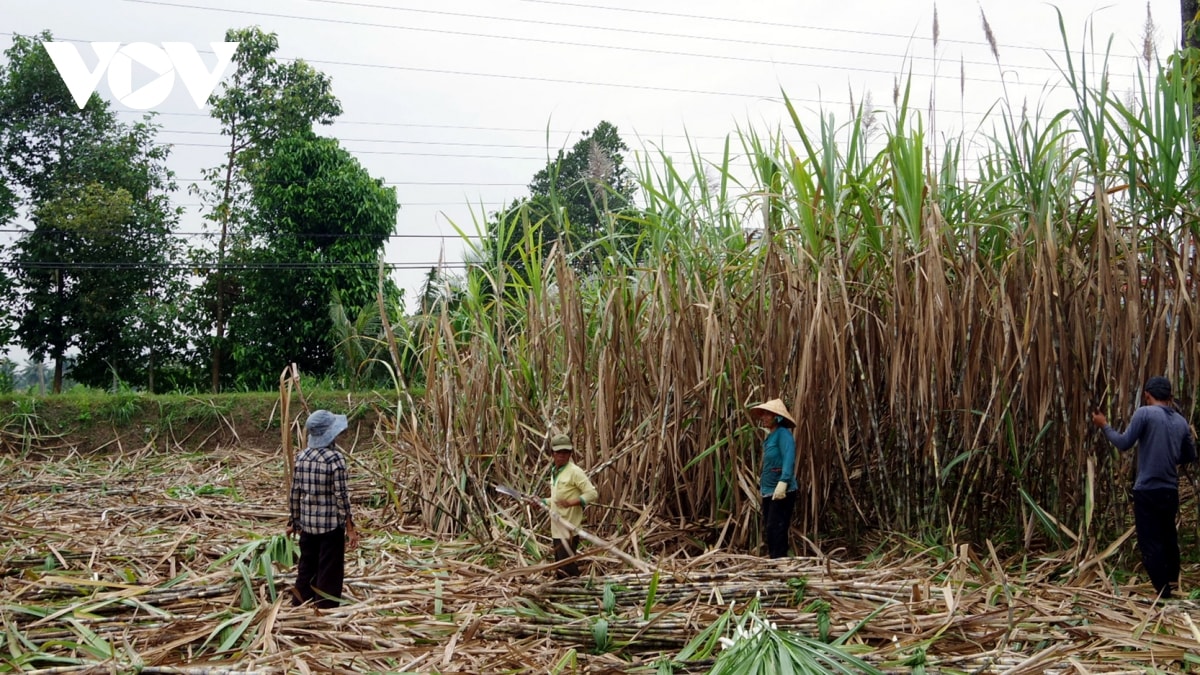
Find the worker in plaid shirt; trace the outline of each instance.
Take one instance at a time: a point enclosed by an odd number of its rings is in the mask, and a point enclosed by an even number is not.
[[[334,439],[348,427],[347,417],[318,409],[306,421],[308,440],[307,447],[296,457],[289,502],[290,512],[287,534],[300,533],[300,552],[297,579],[292,591],[295,606],[314,599],[316,606],[326,608],[337,606],[342,595],[345,549],[357,547],[358,536],[352,517],[347,487],[347,471],[344,457],[334,444]]]

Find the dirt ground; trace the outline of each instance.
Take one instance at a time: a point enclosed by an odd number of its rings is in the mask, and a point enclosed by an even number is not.
[[[352,468],[352,496],[364,541],[347,559],[348,604],[333,611],[291,607],[284,599],[295,568],[287,538],[281,453],[234,441],[193,451],[150,443],[137,450],[128,442],[89,452],[67,449],[44,454],[12,448],[1,457],[0,578],[3,630],[0,634],[0,671],[189,673],[370,672],[471,673],[580,672],[709,672],[721,649],[687,651],[688,645],[729,612],[743,617],[752,600],[777,628],[831,641],[847,635],[846,648],[885,672],[1121,673],[1185,672],[1200,663],[1200,604],[1186,600],[1155,604],[1137,578],[1118,583],[1101,555],[1001,559],[987,547],[918,550],[900,545],[869,561],[814,557],[775,561],[719,550],[690,557],[662,554],[644,559],[656,573],[639,573],[601,549],[587,548],[585,577],[558,582],[542,560],[546,540],[532,538],[540,526],[523,507],[497,507],[491,543],[444,539],[406,529],[369,471]],[[1185,587],[1197,587],[1192,568]]]

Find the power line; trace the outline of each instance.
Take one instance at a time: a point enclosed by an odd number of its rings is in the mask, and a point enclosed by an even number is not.
[[[339,118],[331,125],[376,126],[410,128],[423,128],[478,131],[494,131],[544,134],[548,133],[573,135],[581,130],[546,129],[460,125],[358,120],[348,120]],[[659,134],[647,134],[654,137],[688,139],[724,140],[732,135]],[[211,115],[198,112],[168,111],[156,111],[155,115],[189,117],[199,117],[211,120]],[[170,131],[174,133],[189,133],[222,134],[218,131],[205,131],[189,130],[185,131]],[[127,114],[143,115],[143,111],[119,109],[115,112]],[[75,42],[86,42],[82,40],[67,40]]]
[[[460,125],[417,123],[406,123],[374,121],[346,120],[338,119],[335,124],[374,126],[390,126],[410,128],[424,128],[481,131],[494,131],[545,134],[549,133],[569,135],[578,133],[582,130],[570,130],[542,128],[538,129]],[[724,140],[729,135],[699,135],[658,133],[652,136],[666,138],[691,139]],[[189,114],[202,115],[202,113],[186,113]]]
[[[389,239],[483,239],[485,235],[433,234],[405,234],[395,233],[383,236],[359,233],[329,233],[325,234],[278,232],[273,232],[263,236],[274,238],[309,238],[314,240],[355,239],[374,238]],[[171,231],[168,235],[178,237],[212,237],[219,236],[219,232],[193,231]],[[35,230],[19,228],[0,229],[0,234],[33,234]]]
[[[741,92],[726,92],[722,91],[607,82],[586,81],[569,79],[494,73],[482,73],[447,69],[407,66],[310,59],[304,58],[306,62],[313,64],[330,65],[388,70],[398,70],[428,74],[492,78],[535,82],[548,84],[586,86],[644,90],[680,94],[690,94],[759,99],[779,103],[781,98]],[[817,103],[821,101],[815,99],[793,98],[797,101]],[[148,2],[148,0],[124,0],[128,2]],[[171,6],[186,7],[181,5],[167,5]],[[211,9],[198,7],[196,9]]]
[[[402,208],[419,206],[428,207],[449,207],[472,206],[479,206],[478,202],[465,201],[443,202],[415,201],[409,201],[403,200],[398,203]],[[171,206],[177,206],[191,208],[201,208],[211,206],[198,202],[172,202]],[[486,201],[501,204],[510,201],[510,199],[495,199]],[[484,206],[489,205],[485,202]]]
[[[303,58],[307,63],[337,66],[386,70],[397,70],[430,74],[503,79],[563,85],[587,86],[687,94],[756,99],[778,104],[783,102],[782,96],[737,92],[680,88],[613,82],[603,82],[495,73],[487,73],[386,64],[364,63]],[[833,105],[842,106],[851,105],[855,102],[803,97],[789,96],[790,101],[799,103],[816,104],[820,106]],[[231,10],[165,3],[152,0],[124,0],[131,2],[215,11],[243,12],[241,10]],[[959,110],[936,108],[932,112],[950,115],[969,115],[973,117],[986,117],[991,111]],[[81,39],[61,38],[65,41],[76,42],[89,42]],[[280,57],[280,60],[295,60]],[[915,110],[920,106],[909,106]]]
[[[363,142],[393,144],[433,145],[443,145],[459,147],[493,147],[498,148],[546,150],[545,146],[514,144],[479,143],[461,142],[451,142],[416,140],[393,139],[357,138],[345,138],[339,137],[338,141],[349,142]],[[163,133],[174,133],[194,135],[210,135],[223,136],[223,132],[210,130],[173,130],[163,129]]]
[[[125,0],[141,4],[308,21],[476,38],[536,43],[575,48],[603,49],[660,55],[710,59],[793,67],[831,69],[894,75],[895,70],[843,66],[836,63],[802,63],[752,57],[687,52],[620,45],[610,45],[497,34],[476,33],[465,31],[304,16],[249,10],[210,7],[164,2],[160,0]],[[505,21],[591,30],[608,30],[653,36],[715,41],[745,45],[785,48],[879,57],[937,61],[935,57],[895,54],[769,42],[723,37],[699,36],[632,29],[585,25],[491,16],[480,16],[435,10],[389,7],[360,3],[339,3],[329,4],[362,6],[395,11]],[[1058,72],[1056,68],[1021,64],[1022,69]],[[972,77],[963,79],[982,82],[1001,83],[997,79]],[[975,61],[963,62],[990,68],[995,64]],[[323,0],[307,0],[318,3]]]
[[[0,261],[0,267],[11,269],[42,270],[82,269],[95,270],[185,270],[197,273],[211,271],[254,271],[340,269],[386,269],[395,271],[424,270],[431,268],[448,269],[467,269],[475,265],[470,263],[426,262],[399,263],[383,262],[316,262],[304,263],[298,262],[222,263],[218,264],[200,263],[100,262],[6,261]]]
[[[438,124],[359,120],[349,120],[338,118],[330,126],[344,125],[361,126],[373,126],[481,131],[494,131],[543,134],[549,133],[569,135],[578,133],[582,130],[547,129]],[[469,144],[454,142],[397,140],[370,138],[337,138],[343,141],[358,141],[378,143],[422,143],[440,145],[474,145],[478,147],[500,147],[517,149],[522,148],[544,150],[547,146],[485,143]],[[643,134],[633,131],[635,138],[667,138],[693,140],[737,140],[737,134],[732,132],[724,135],[669,134],[665,133]],[[210,114],[198,112],[172,111],[155,111],[155,115],[179,117],[196,117],[213,120]],[[223,132],[218,130],[181,130],[163,128],[161,133],[198,134],[203,135],[224,136]],[[142,116],[144,111],[117,108],[114,112]],[[67,40],[77,42],[86,42],[82,40]]]
[[[513,201],[522,201],[522,197],[505,197],[486,200],[481,204],[479,200],[469,200],[446,202],[427,202],[407,201],[402,199],[398,200],[398,206],[402,209],[409,207],[470,207],[501,208]],[[172,202],[170,206],[176,206],[200,209],[209,207],[210,205],[194,202]],[[453,239],[453,235],[446,235]]]
[[[731,23],[778,28],[808,30],[874,37],[883,37],[910,40],[914,39],[927,40],[932,39],[921,36],[847,29],[825,26],[808,26],[734,17],[719,17],[641,9],[575,3],[558,0],[512,0],[518,2],[612,12],[616,12],[643,15],[652,15],[691,20],[711,21],[726,24]],[[984,41],[963,40],[939,36],[939,41],[974,46],[985,46]],[[997,44],[1002,49],[1045,51],[1038,47],[1010,44]],[[340,2],[333,0],[307,0],[311,2],[323,1],[329,4],[359,4]]]
[[[634,29],[494,16],[486,16],[437,10],[407,8],[344,0],[305,0],[311,3],[338,6],[353,6],[391,11],[450,16],[456,18],[492,20],[571,28],[647,35],[655,37],[668,37],[795,49],[803,49],[895,58],[904,56],[915,59],[937,61],[936,57],[867,52],[852,50],[734,38],[649,31]],[[674,18],[707,20],[723,23],[742,23],[779,28],[832,32],[871,37],[886,37],[910,40],[919,36],[827,27],[777,23],[758,20],[716,17],[649,10],[547,1],[540,3],[587,9],[663,16]],[[975,41],[939,38],[940,41],[983,47],[984,41]],[[1006,48],[1037,51],[1046,51],[1037,47],[1013,45],[997,45]],[[1010,68],[1057,70],[1052,68],[1011,63]],[[570,45],[637,50],[640,48],[631,48],[573,43],[563,43]],[[379,24],[366,24],[376,27],[406,29],[410,27]],[[126,0],[151,4],[168,4],[157,0]],[[994,63],[967,61],[966,63],[991,67]],[[704,54],[697,54],[702,57],[723,58]],[[283,18],[299,18],[304,19],[309,17],[284,16]],[[540,0],[516,0],[536,3]],[[340,21],[331,19],[313,19],[324,21]],[[543,41],[535,38],[528,38],[529,41]],[[434,30],[419,28],[415,30]]]
[[[618,83],[581,81],[533,76],[486,73],[392,65],[370,64],[305,58],[309,63],[353,67],[392,69],[443,75],[487,77],[559,84],[629,88],[652,91],[761,99],[778,103],[782,100],[776,96],[757,94]],[[336,19],[330,19],[246,10],[208,7],[164,2],[160,0],[124,0],[131,2],[169,7],[341,24],[412,31],[447,33],[476,37],[550,43],[578,47],[589,47],[679,55],[678,53],[632,47],[551,41],[538,38],[521,38],[503,35],[491,35]],[[600,30],[610,30],[661,37],[672,37],[713,40],[752,45],[797,48],[793,45],[729,38],[685,35],[635,30],[487,16],[408,8],[392,8],[375,5],[363,5],[382,9],[480,19],[486,19]],[[686,53],[685,56],[725,59],[812,68],[822,68],[892,75],[899,75],[894,69],[882,70],[817,63],[790,63],[740,57],[733,57]],[[954,78],[1000,84],[1002,80],[963,77]],[[1057,68],[1038,66],[1019,66],[1025,70],[1037,69],[1058,72]],[[792,100],[808,103],[824,103],[818,99],[792,97]],[[834,50],[860,55],[881,55],[851,50]],[[1110,73],[1110,76],[1133,77],[1123,73]],[[847,105],[846,101],[833,101],[834,104]],[[981,116],[983,112],[970,112],[969,114]],[[925,76],[909,72],[909,76]],[[897,58],[901,55],[882,55]],[[325,0],[308,0],[314,3]]]
[[[355,138],[337,136],[337,140],[344,142],[359,142],[379,144],[426,145],[461,147],[497,148],[514,149],[529,149],[547,152],[555,152],[565,148],[559,148],[543,145],[468,142],[373,138]],[[224,137],[224,133],[219,130],[186,130],[162,128],[159,132],[174,134],[211,136]],[[708,137],[710,138],[724,140],[725,137]],[[228,147],[227,145],[213,146],[214,147]],[[184,145],[182,142],[174,144]]]
[[[435,187],[527,187],[527,183],[493,182],[434,181],[378,181],[384,185],[409,185]],[[176,177],[175,181],[186,182],[222,182],[224,178],[188,178]],[[297,184],[319,182],[323,179],[310,179],[306,180],[272,181],[258,181],[263,183],[280,184]]]
[[[557,161],[557,149],[554,154],[544,155],[509,155],[463,154],[390,150],[373,150],[353,148],[343,148],[352,154],[374,154],[408,156],[417,156],[447,158],[533,160],[540,162]],[[533,149],[538,146],[515,146],[503,144],[485,144],[450,142],[410,141],[390,141],[386,140],[370,141],[355,139],[345,139],[333,137],[340,141],[408,144],[480,147],[526,147]],[[196,143],[156,138],[159,143],[182,147],[198,147],[219,149],[227,151],[229,144]],[[681,149],[672,150],[660,149],[669,152],[687,152]],[[164,133],[179,133],[168,130],[163,130]],[[213,133],[219,136],[219,131]]]
[[[352,155],[373,155],[427,157],[453,159],[489,159],[533,161],[537,162],[556,161],[555,156],[507,155],[473,154],[463,154],[389,150],[374,150],[354,148],[343,148]],[[227,151],[229,146],[224,144],[180,142],[167,139],[157,139],[160,144],[181,147],[212,148]],[[473,145],[465,144],[447,143],[446,145]],[[686,152],[681,150],[669,152]]]
[[[493,159],[545,161],[546,157],[525,156],[487,155],[471,155],[404,151],[370,150],[346,148],[347,152],[356,155],[369,154],[395,156],[406,156],[429,157],[457,159]],[[211,148],[228,150],[228,146],[219,144],[191,143],[163,140],[162,143],[173,146]]]
[[[385,181],[387,185],[443,186],[482,187],[494,186],[501,187],[523,187],[524,183],[477,183],[442,181]],[[313,2],[322,2],[333,5],[358,5],[383,9],[393,9],[399,11],[414,11],[423,13],[436,14],[458,17],[463,16],[472,16],[455,13],[426,10],[406,10],[402,8],[391,8],[365,3],[333,2],[329,0],[309,0]],[[493,144],[443,143],[428,141],[392,141],[369,139],[373,142],[415,143],[433,145],[444,145],[528,148],[542,149],[538,146],[529,146]],[[674,91],[691,91],[695,93],[701,93],[742,96],[747,94],[736,94],[724,92],[709,92],[689,90],[666,89],[659,87],[649,87],[637,85],[625,85],[617,83],[600,83],[600,86],[629,87]],[[176,4],[146,0],[128,0],[128,1],[182,8],[214,10],[214,8],[203,7],[192,5]],[[453,71],[445,71],[426,69],[414,69],[401,66],[391,66],[371,64],[347,64],[343,63],[339,65],[351,65],[363,67],[416,70],[444,73]],[[455,155],[432,153],[409,153],[363,150],[358,152],[369,154],[409,154],[419,156],[433,156],[460,157]],[[336,20],[332,19],[327,21],[385,28],[405,29],[408,27]],[[261,14],[267,16],[277,16],[305,20],[319,20],[306,17],[234,10],[216,10],[250,14]],[[466,75],[486,77],[519,77],[479,73],[457,73]],[[535,158],[496,156],[480,156],[480,158],[511,159],[537,159]],[[679,37],[701,39],[714,39],[728,41],[728,38],[710,38],[702,36],[675,35]],[[606,28],[600,27],[575,25],[580,28],[599,28],[605,30],[631,32],[624,29]],[[941,110],[948,114],[960,113],[975,115],[985,114],[965,111]],[[530,21],[503,17],[481,17],[509,21],[523,21],[529,23]],[[563,80],[548,80],[557,83],[566,82],[574,84],[590,84]],[[175,145],[193,145],[199,147],[205,144],[192,144],[178,143]],[[674,35],[667,33],[651,33],[650,34],[669,36]],[[608,45],[596,45],[605,48],[621,48]],[[205,179],[179,179],[181,180],[200,181]],[[543,24],[547,22],[532,21],[536,24]],[[367,122],[364,124],[382,124],[384,123]],[[517,78],[521,79],[540,79],[538,78]],[[712,20],[716,20],[712,17],[703,17]],[[811,101],[813,99],[796,99]],[[340,62],[324,62],[337,64]],[[480,37],[494,37],[485,35]],[[323,63],[318,60],[314,63]],[[773,97],[769,100],[778,100]],[[192,113],[202,116],[198,113]]]

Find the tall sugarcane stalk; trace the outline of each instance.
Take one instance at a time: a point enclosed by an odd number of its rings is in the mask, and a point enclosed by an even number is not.
[[[605,244],[602,273],[581,274],[566,243],[542,257],[542,226],[569,227],[561,208],[535,223],[525,209],[502,214],[503,237],[522,253],[514,262],[480,247],[458,305],[443,304],[417,352],[425,355],[426,399],[402,430],[418,486],[441,503],[422,512],[422,523],[438,531],[460,531],[455,518],[487,508],[486,485],[498,479],[528,488],[542,470],[538,435],[553,426],[573,433],[581,466],[590,467],[605,502],[711,529],[703,546],[752,547],[759,537],[753,512],[759,441],[744,411],[749,404],[781,395],[798,416],[798,527],[816,544],[822,536],[852,537],[875,526],[943,538],[1053,539],[1065,530],[1104,540],[1126,530],[1118,489],[1127,469],[1101,446],[1087,422],[1089,407],[1100,404],[1119,419],[1132,413],[1137,386],[1152,373],[1172,375],[1192,415],[1200,368],[1194,171],[1188,171],[1192,90],[1177,63],[1140,82],[1136,103],[1122,103],[1106,85],[1105,62],[1075,58],[1068,45],[1063,74],[1075,105],[1059,111],[999,106],[989,133],[935,145],[904,91],[885,120],[860,106],[843,125],[825,110],[816,117],[785,102],[790,129],[739,128],[715,158],[648,153],[639,158],[641,207],[637,213],[602,215],[637,223],[638,251]],[[597,516],[599,529],[634,527],[612,511]]]

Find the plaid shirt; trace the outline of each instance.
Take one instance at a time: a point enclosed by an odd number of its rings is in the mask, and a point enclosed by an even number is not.
[[[332,446],[327,448],[306,448],[296,459],[290,496],[290,525],[299,527],[300,532],[312,534],[322,534],[343,526],[350,516],[350,507],[346,478],[347,472],[344,456]]]

